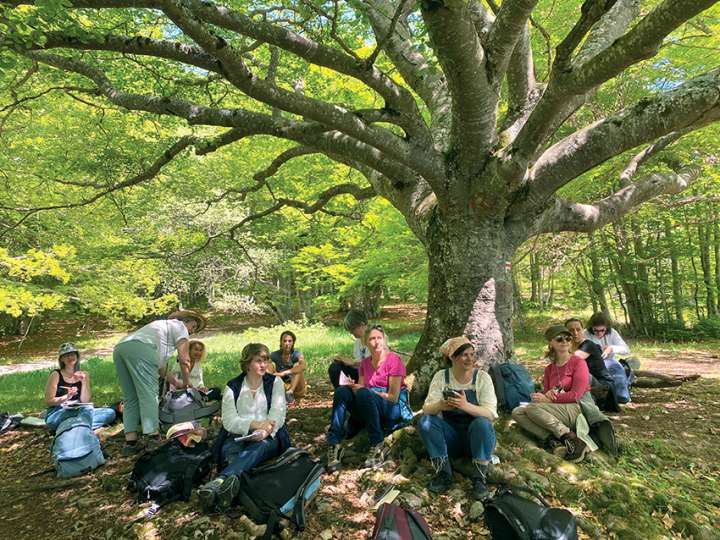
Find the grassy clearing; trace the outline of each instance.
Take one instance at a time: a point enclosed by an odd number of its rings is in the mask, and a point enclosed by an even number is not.
[[[241,332],[222,332],[203,339],[209,351],[204,367],[204,379],[209,386],[222,386],[239,372],[239,356],[242,349],[247,343],[254,342],[264,343],[272,350],[279,348],[279,335],[285,329],[293,331],[298,337],[297,348],[304,353],[308,366],[309,378],[324,378],[332,358],[339,354],[350,356],[352,351],[353,339],[342,327],[319,324],[289,323],[281,326],[252,328]],[[43,407],[43,393],[49,370],[39,370],[8,375],[0,377],[0,410],[26,413],[40,411]],[[82,368],[90,374],[93,391],[93,401],[100,404],[111,403],[122,398],[111,356],[82,359]],[[409,323],[402,321],[393,321],[384,325],[390,337],[390,344],[393,349],[411,353],[420,335]],[[103,342],[104,346],[112,346],[115,342]]]

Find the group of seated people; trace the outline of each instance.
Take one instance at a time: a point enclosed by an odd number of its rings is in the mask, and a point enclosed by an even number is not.
[[[239,474],[283,453],[291,444],[285,420],[288,404],[306,393],[305,360],[301,352],[295,350],[296,336],[287,330],[280,337],[280,349],[272,353],[261,343],[250,343],[241,350],[240,374],[229,381],[221,394],[222,429],[215,445],[220,472],[214,479],[200,487],[199,496],[204,509],[228,510],[239,491]],[[417,427],[435,472],[427,487],[438,494],[447,491],[454,481],[451,458],[464,456],[472,459],[472,494],[479,499],[486,497],[488,469],[496,443],[493,421],[498,417],[496,393],[490,375],[476,367],[476,351],[466,336],[449,338],[439,349],[447,365],[433,376]],[[365,429],[370,444],[365,467],[382,466],[386,457],[385,436],[412,420],[404,362],[390,347],[382,325],[370,325],[362,312],[351,311],[345,319],[345,327],[356,339],[353,358],[336,358],[328,372],[335,390],[327,435],[327,471],[340,470],[345,441]],[[513,420],[552,452],[560,451],[565,459],[576,462],[598,447],[590,434],[591,427],[610,423],[594,402],[590,385],[611,383],[601,365],[614,345],[608,344],[600,354],[578,319],[572,318],[563,325],[550,326],[545,333],[548,363],[543,375],[543,391],[531,394],[530,402],[512,410]],[[59,402],[79,396],[82,401],[90,401],[89,376],[78,370],[79,352],[68,343],[60,351],[60,369],[51,373],[46,390],[49,426],[57,420]],[[206,351],[204,343],[194,340],[189,343],[189,383],[203,390],[202,364]],[[182,374],[174,367],[165,374],[175,387],[183,387]],[[98,426],[111,421],[99,407],[96,411]]]

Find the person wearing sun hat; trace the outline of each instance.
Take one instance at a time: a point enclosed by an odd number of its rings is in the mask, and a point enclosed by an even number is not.
[[[53,433],[62,421],[69,416],[75,416],[79,410],[66,408],[68,404],[75,402],[88,404],[92,399],[90,377],[88,373],[80,370],[80,350],[72,343],[68,342],[60,345],[58,353],[58,359],[59,369],[54,369],[49,375],[45,390],[45,402],[48,407],[45,417],[46,424]],[[116,412],[110,407],[99,407],[95,408],[91,404],[82,406],[86,409],[92,408],[92,424],[93,430],[115,422]]]
[[[423,414],[418,425],[420,435],[427,449],[435,473],[427,488],[434,493],[443,493],[449,489],[453,481],[453,474],[449,457],[471,456],[474,469],[473,480],[473,496],[479,500],[487,496],[487,474],[492,452],[495,448],[496,438],[493,422],[497,417],[497,400],[492,381],[489,375],[475,366],[476,351],[466,336],[452,337],[444,342],[439,349],[446,361],[447,367],[437,372],[432,379],[423,408]]]
[[[573,462],[581,462],[588,451],[595,451],[598,447],[590,436],[590,424],[609,422],[596,406],[590,392],[590,376],[587,364],[582,357],[571,353],[573,337],[564,325],[552,325],[545,331],[544,336],[548,343],[546,357],[550,362],[544,370],[543,391],[531,394],[531,403],[515,408],[512,412],[512,417],[522,429],[534,436],[550,451],[561,450],[566,460]]]
[[[176,350],[181,368],[181,375],[183,382],[187,388],[191,387],[188,370],[190,365],[189,350],[189,336],[205,328],[207,320],[202,314],[191,310],[177,310],[164,319],[151,322],[125,337],[114,348],[113,359],[120,384],[123,390],[124,406],[123,419],[126,443],[122,451],[123,455],[130,455],[139,451],[138,438],[138,429],[142,428],[143,433],[153,445],[157,443],[159,426],[158,393],[158,376],[164,372],[167,361]]]

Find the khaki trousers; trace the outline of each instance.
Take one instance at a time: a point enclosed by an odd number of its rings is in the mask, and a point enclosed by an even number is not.
[[[531,403],[527,405],[515,408],[512,412],[512,418],[525,430],[535,436],[538,440],[543,441],[552,435],[559,439],[570,431],[574,431],[578,417],[582,414],[581,408],[578,403],[557,404],[553,403]]]

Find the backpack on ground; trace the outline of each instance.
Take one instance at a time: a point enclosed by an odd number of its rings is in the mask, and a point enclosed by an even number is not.
[[[527,370],[523,365],[515,363],[496,363],[490,367],[489,372],[493,382],[496,394],[498,407],[501,410],[509,413],[515,408],[519,406],[521,402],[530,402],[530,397],[535,389],[534,383]]]
[[[373,540],[431,540],[432,536],[428,525],[424,518],[418,513],[412,510],[409,510],[395,504],[385,503],[377,510],[375,524],[371,538]]]
[[[578,540],[576,517],[567,509],[551,507],[543,497],[526,487],[522,486],[501,486],[490,500],[485,503],[484,520],[493,540]],[[522,491],[529,494],[541,503],[541,505],[527,498],[517,495],[512,491]]]
[[[305,510],[320,485],[320,477],[325,469],[304,449],[288,448],[283,454],[267,463],[240,474],[240,490],[238,496],[239,503],[248,516],[258,524],[268,523],[264,539],[270,539],[273,533],[279,525],[279,518],[288,519],[299,532],[305,529]]]
[[[2,412],[0,415],[0,434],[2,434],[17,427],[20,424],[23,417],[19,414],[12,415],[6,412]]]
[[[169,425],[206,418],[210,418],[219,412],[221,405],[221,401],[207,401],[201,393],[194,389],[186,389],[188,390],[171,391],[167,391],[164,395],[161,401],[159,413],[159,419],[161,423]]]
[[[213,465],[212,454],[207,443],[203,441],[198,443],[193,447],[185,447],[176,439],[172,439],[152,452],[141,455],[136,462],[130,477],[128,489],[136,495],[138,502],[153,501],[159,505],[163,505],[176,500],[189,500],[192,487],[201,483],[209,473]]]
[[[64,419],[58,426],[55,432],[55,436],[51,445],[51,453],[58,478],[67,478],[82,475],[104,464],[105,460],[99,441],[92,428],[92,408],[80,408],[77,415]]]

